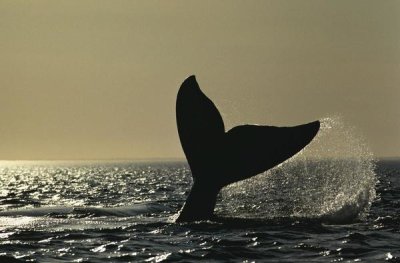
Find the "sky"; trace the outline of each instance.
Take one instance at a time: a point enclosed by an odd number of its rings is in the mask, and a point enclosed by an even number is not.
[[[176,94],[182,81],[194,73],[202,89],[215,103],[223,115],[227,129],[243,123],[254,123],[281,126],[291,126],[331,116],[341,116],[345,122],[359,130],[376,156],[400,156],[400,14],[400,1],[341,0],[331,1],[309,0],[301,1],[269,0],[251,1],[183,1],[59,0],[0,0],[0,160],[183,158],[183,154],[176,129],[175,110]]]

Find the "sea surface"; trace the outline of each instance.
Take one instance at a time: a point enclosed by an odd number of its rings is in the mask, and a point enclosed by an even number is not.
[[[337,262],[341,261],[400,262],[400,160],[343,159],[339,158],[315,160],[295,158],[268,172],[225,188],[220,194],[216,211],[219,219],[215,222],[174,223],[174,218],[185,200],[191,184],[190,169],[185,161],[69,162],[0,162],[0,262],[245,262]]]

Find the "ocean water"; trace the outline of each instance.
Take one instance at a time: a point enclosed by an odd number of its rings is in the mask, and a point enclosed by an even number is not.
[[[215,211],[219,220],[188,223],[174,223],[174,218],[185,200],[192,182],[190,170],[185,161],[71,162],[0,162],[0,262],[234,262],[345,262],[356,261],[377,262],[381,261],[400,262],[400,159],[376,160],[357,131],[336,118],[323,120],[321,130],[313,142],[297,155],[271,170],[246,180],[225,187],[220,193]]]
[[[191,182],[190,170],[185,162],[83,162],[79,163],[9,162],[0,164],[0,262],[192,262],[200,261],[211,262],[225,261],[240,262],[288,262],[385,261],[398,262],[400,255],[400,160],[382,160],[376,162],[373,169],[378,181],[367,190],[361,180],[343,189],[326,186],[336,182],[303,182],[304,188],[299,188],[298,175],[291,181],[279,180],[274,177],[299,168],[300,164],[285,165],[259,179],[269,179],[275,182],[266,184],[274,189],[246,195],[240,185],[222,191],[216,211],[222,220],[215,222],[174,223],[173,218],[184,201]],[[320,171],[319,165],[357,167],[351,160],[326,160],[308,163],[308,171]],[[337,193],[324,194],[323,190]],[[341,186],[345,187],[350,182],[344,182]]]

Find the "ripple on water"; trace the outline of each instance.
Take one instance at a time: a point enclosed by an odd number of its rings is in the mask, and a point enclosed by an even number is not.
[[[375,171],[379,179],[376,189],[379,198],[371,206],[368,216],[347,224],[327,222],[318,217],[322,211],[340,211],[340,200],[357,200],[358,189],[352,192],[347,192],[349,188],[343,187],[334,188],[330,185],[349,183],[352,187],[354,178],[363,179],[358,174],[344,178],[340,177],[337,171],[347,172],[351,170],[359,172],[366,168],[360,162],[352,160],[311,160],[306,152],[261,178],[272,181],[266,185],[254,186],[256,191],[263,191],[257,198],[265,197],[264,202],[247,193],[240,194],[242,208],[228,200],[226,210],[231,212],[231,217],[218,218],[217,222],[173,223],[168,219],[177,212],[184,201],[191,182],[190,173],[186,164],[181,162],[153,163],[39,164],[0,166],[0,260],[19,262],[31,261],[44,262],[153,262],[157,261],[174,262],[218,262],[223,261],[244,262],[262,262],[268,260],[276,262],[291,262],[295,259],[301,262],[315,261],[319,262],[358,261],[376,262],[381,261],[398,262],[400,242],[399,221],[400,209],[396,201],[400,199],[400,167],[396,163],[378,162]],[[272,209],[267,211],[260,211],[261,217],[253,217],[254,213],[264,207]],[[301,213],[314,215],[318,218],[292,216]],[[313,177],[315,173],[324,173],[320,182]],[[367,168],[361,175],[368,179],[370,175]],[[334,204],[324,206],[330,199]],[[269,218],[272,214],[284,216]],[[315,198],[314,191],[322,198]],[[332,194],[344,191],[343,195]],[[353,202],[362,206],[363,202]],[[327,209],[321,210],[319,204]],[[298,189],[307,191],[298,193]]]

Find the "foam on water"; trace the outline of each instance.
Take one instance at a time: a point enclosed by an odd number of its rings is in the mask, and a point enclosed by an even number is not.
[[[221,192],[221,201],[217,207],[217,213],[226,216],[237,216],[257,218],[279,218],[283,217],[322,218],[328,221],[343,222],[364,218],[375,197],[375,185],[377,181],[374,169],[375,165],[372,153],[365,142],[355,129],[347,126],[339,117],[322,119],[321,129],[316,138],[303,151],[277,167],[257,176],[225,187]]]

